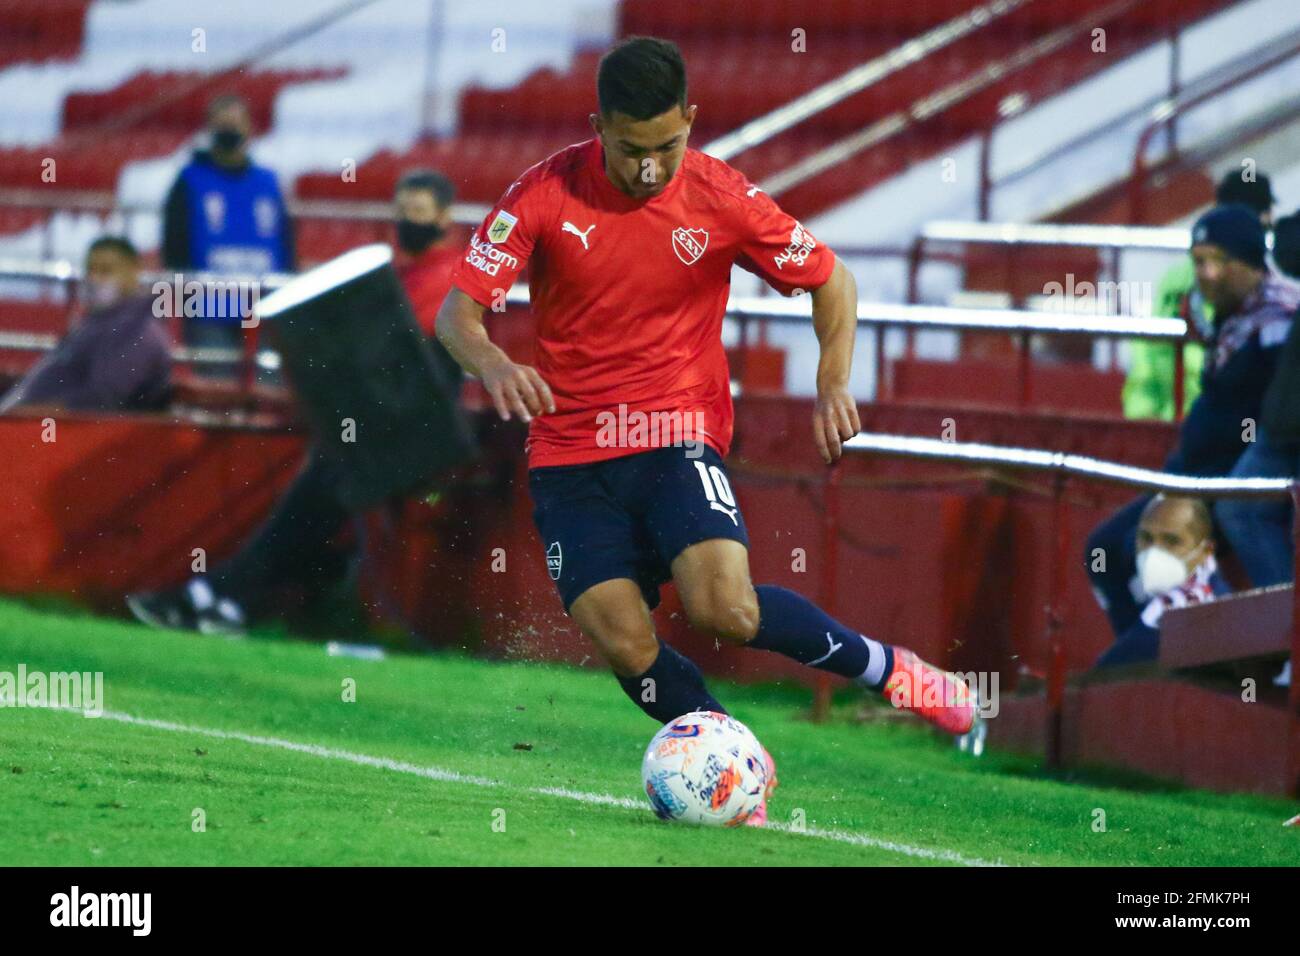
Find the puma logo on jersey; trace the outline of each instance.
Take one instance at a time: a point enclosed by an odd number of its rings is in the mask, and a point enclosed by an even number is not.
[[[747,198],[754,198],[757,193],[762,191],[761,188],[755,185],[750,188],[746,193]]]
[[[570,233],[578,237],[581,241],[585,249],[589,249],[587,236],[595,227],[594,223],[584,231],[580,231],[571,222],[565,221],[562,228],[562,232]]]

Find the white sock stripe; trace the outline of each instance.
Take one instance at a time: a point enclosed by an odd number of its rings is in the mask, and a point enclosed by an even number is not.
[[[866,670],[856,679],[858,683],[868,686],[874,686],[880,683],[885,677],[884,671],[886,662],[886,655],[884,647],[881,643],[863,635],[859,635],[868,646],[869,660]]]

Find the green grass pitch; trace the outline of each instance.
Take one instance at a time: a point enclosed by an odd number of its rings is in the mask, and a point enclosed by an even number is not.
[[[350,865],[501,864],[958,865],[984,862],[1014,865],[1293,865],[1300,856],[1300,831],[1279,825],[1296,811],[1288,801],[1203,793],[1110,774],[1048,775],[1032,760],[995,753],[973,761],[912,720],[856,721],[857,698],[846,694],[822,725],[806,721],[807,692],[793,688],[716,686],[731,710],[754,729],[776,758],[782,782],[769,810],[780,829],[711,830],[661,823],[652,816],[639,789],[639,757],[656,727],[626,700],[608,674],[525,662],[487,662],[453,654],[391,657],[382,663],[329,657],[318,643],[261,639],[232,642],[0,602],[0,671],[103,671],[106,715],[97,719],[41,708],[0,707],[0,865]],[[1094,809],[1105,810],[1106,832],[1093,832]],[[346,679],[355,680],[356,702],[343,701]]]

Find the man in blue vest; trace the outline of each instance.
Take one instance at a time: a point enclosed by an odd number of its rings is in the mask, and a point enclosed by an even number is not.
[[[253,123],[246,101],[232,94],[215,97],[208,110],[209,147],[198,149],[174,182],[166,201],[161,256],[164,269],[179,272],[211,272],[243,276],[262,276],[270,272],[292,272],[296,263],[292,227],[274,172],[251,162],[247,149]],[[183,325],[185,343],[193,347],[240,347],[242,338],[239,309],[187,309]]]

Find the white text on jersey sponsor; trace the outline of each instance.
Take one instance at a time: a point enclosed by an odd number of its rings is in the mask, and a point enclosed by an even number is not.
[[[513,270],[519,266],[517,258],[496,248],[489,243],[480,242],[475,234],[470,238],[470,250],[467,254],[465,261],[470,265],[489,275],[496,275],[503,264]]]
[[[803,266],[812,250],[816,248],[817,243],[813,236],[801,224],[796,222],[792,230],[790,241],[785,250],[773,258],[776,266],[779,270],[787,263],[792,262],[797,266]]]
[[[626,404],[620,403],[616,411],[602,411],[596,414],[597,431],[596,444],[602,448],[640,448],[685,447],[687,458],[699,458],[703,453],[706,432],[703,412],[661,411],[629,411]]]

